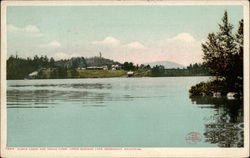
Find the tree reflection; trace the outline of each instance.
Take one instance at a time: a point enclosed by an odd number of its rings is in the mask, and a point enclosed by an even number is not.
[[[226,98],[201,97],[190,97],[191,101],[196,104],[200,105],[200,108],[212,108],[216,111],[215,112],[212,117],[210,122],[207,124],[205,124],[205,133],[204,131],[205,142],[209,142],[213,144],[217,144],[220,147],[243,147],[243,103],[242,99],[229,100]]]

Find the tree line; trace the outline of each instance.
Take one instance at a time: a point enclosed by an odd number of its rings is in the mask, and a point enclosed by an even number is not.
[[[17,55],[15,56],[11,55],[7,60],[7,79],[22,79],[27,78],[30,73],[31,73],[37,70],[38,74],[35,78],[50,78],[54,79],[65,78],[74,78],[79,76],[79,72],[77,69],[85,68],[88,66],[100,66],[107,65],[109,69],[115,64],[120,66],[121,70],[130,71],[150,71],[147,76],[155,77],[174,76],[180,76],[203,75],[209,75],[207,70],[203,64],[190,64],[187,68],[181,69],[165,69],[164,66],[159,65],[152,67],[149,65],[140,64],[142,65],[136,65],[132,62],[127,62],[121,63],[108,59],[97,57],[86,58],[82,57],[77,57],[69,59],[59,60],[56,61],[53,57],[49,58],[46,56],[40,56],[36,55],[32,58],[28,57],[29,58],[22,58]]]
[[[28,76],[28,74],[34,71],[36,71],[42,68],[50,68],[55,67],[55,60],[52,58],[49,59],[47,56],[42,56],[38,57],[36,54],[33,58],[34,59],[27,57],[29,58],[22,58],[17,55],[15,56],[13,56],[13,55],[9,57],[7,61],[7,79],[23,79]]]
[[[206,68],[204,64],[200,63],[194,63],[196,64],[191,64],[185,68],[179,69],[181,68],[169,69],[165,69],[164,66],[160,65],[158,65],[154,66],[151,70],[151,73],[152,77],[158,77],[175,76],[209,76],[210,74],[207,68]]]
[[[63,78],[67,77],[67,73],[68,71],[73,75],[71,76],[76,76],[77,74],[76,68],[85,68],[89,66],[99,66],[106,65],[110,68],[112,64],[121,64],[118,62],[116,62],[112,60],[103,58],[95,57],[88,58],[80,57],[74,57],[70,59],[64,59],[58,60],[56,61],[53,57],[49,58],[46,56],[40,56],[36,55],[32,58],[28,57],[26,58],[22,58],[17,55],[13,56],[12,54],[7,60],[7,79],[22,79],[26,78],[29,74],[35,71],[39,71],[38,76],[39,78],[43,78],[44,74],[39,70],[50,69],[52,74],[50,75],[54,78]]]

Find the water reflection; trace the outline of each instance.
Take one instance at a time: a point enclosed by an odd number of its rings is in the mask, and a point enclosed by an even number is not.
[[[113,87],[109,84],[104,84],[96,83],[94,84],[87,83],[83,84],[43,84],[27,85],[11,85],[8,87],[56,87],[71,88],[86,89],[110,89]]]
[[[8,106],[8,108],[48,108],[48,106]]]
[[[205,124],[205,130],[204,134],[206,143],[207,142],[209,142],[213,144],[217,144],[220,147],[243,147],[243,102],[241,99],[229,100],[226,98],[201,97],[191,97],[192,102],[198,104],[200,108],[211,108],[216,112],[208,119],[209,121],[210,122]]]
[[[7,93],[7,108],[19,108],[38,107],[44,107],[40,105],[46,105],[46,107],[56,107],[53,105],[62,105],[62,103],[71,103],[68,105],[81,105],[81,107],[89,106],[98,107],[106,107],[105,102],[116,101],[130,101],[136,97],[128,94],[118,94],[114,95],[112,91],[108,91],[112,88],[111,84],[89,83],[82,84],[48,84],[26,85],[9,85]]]
[[[68,102],[73,103],[73,105],[80,104],[85,104],[92,103],[97,104],[104,103],[105,98],[109,98],[108,97],[109,94],[103,93],[95,93],[84,91],[67,91],[47,90],[27,90],[23,91],[19,90],[11,90],[7,92],[7,104],[8,108],[14,105],[16,106],[21,105],[20,108],[24,106],[24,105],[31,106],[44,104],[49,105],[53,105],[57,104],[58,105],[63,102],[65,103]]]

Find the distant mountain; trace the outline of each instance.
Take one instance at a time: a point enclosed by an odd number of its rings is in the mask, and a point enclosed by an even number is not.
[[[174,62],[166,61],[156,61],[158,62],[144,63],[144,65],[151,65],[149,66],[153,67],[157,65],[161,65],[165,67],[166,69],[177,68],[185,68],[185,66]]]

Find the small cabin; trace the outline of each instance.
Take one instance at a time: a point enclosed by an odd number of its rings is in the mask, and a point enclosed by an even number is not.
[[[221,98],[221,93],[219,92],[213,92],[213,97],[219,98],[220,96]]]
[[[38,73],[38,71],[33,71],[35,72],[30,73],[28,76],[29,79],[33,79],[37,77]]]
[[[85,68],[88,70],[103,70],[103,67],[92,66],[90,67]]]
[[[86,68],[80,67],[76,68],[79,70],[86,70]]]
[[[108,66],[106,65],[101,67],[104,69],[102,70],[108,70]]]
[[[127,77],[131,77],[134,76],[134,72],[130,71],[127,72]]]
[[[90,67],[85,68],[88,70],[108,70],[108,66],[92,66]]]
[[[122,68],[118,65],[112,65],[111,68],[111,70],[118,70]]]
[[[236,99],[237,95],[237,93],[235,92],[228,92],[227,94],[227,98],[232,100],[235,99]]]

